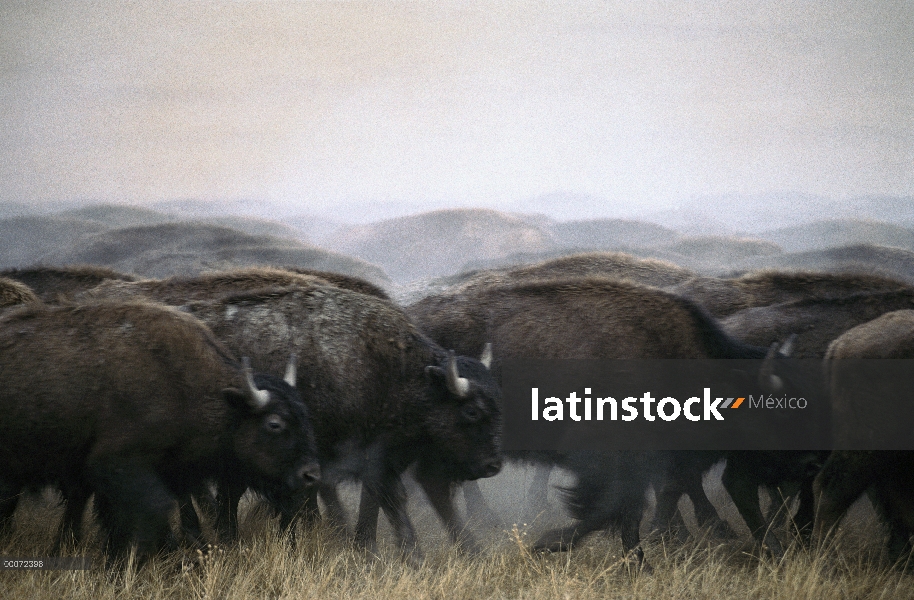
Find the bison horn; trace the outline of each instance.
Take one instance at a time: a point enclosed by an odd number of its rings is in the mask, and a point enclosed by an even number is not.
[[[449,356],[446,371],[446,384],[450,392],[460,398],[464,398],[468,396],[470,385],[468,379],[459,376],[456,358],[453,350],[451,350]]]
[[[489,342],[487,342],[484,347],[483,351],[480,357],[480,361],[486,369],[490,369],[491,367],[493,357],[492,352],[492,344]]]
[[[289,361],[287,365],[284,377],[284,381],[292,387],[296,387],[297,376],[296,367],[297,358],[294,352],[290,356]]]
[[[253,378],[253,372],[251,366],[249,357],[243,357],[242,361],[245,379],[251,404],[253,408],[258,409],[264,408],[269,402],[270,398],[270,394],[266,391],[258,389],[255,384]]]
[[[774,374],[773,371],[775,357],[778,352],[778,342],[773,342],[767,353],[759,372],[759,384],[774,392],[779,391],[782,387],[783,383],[780,377]]]
[[[793,347],[795,342],[797,338],[797,334],[793,332],[787,339],[780,348],[779,352],[781,356],[785,358],[790,357],[793,351]]]

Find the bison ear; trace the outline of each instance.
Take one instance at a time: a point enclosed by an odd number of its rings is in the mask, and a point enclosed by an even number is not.
[[[250,406],[248,399],[248,395],[242,390],[232,387],[222,389],[222,395],[226,402],[232,406],[233,408],[245,410]]]

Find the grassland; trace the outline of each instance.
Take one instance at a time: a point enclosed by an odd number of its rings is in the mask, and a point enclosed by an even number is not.
[[[370,599],[593,598],[809,598],[914,598],[914,576],[887,564],[882,548],[884,538],[873,514],[864,508],[858,508],[833,545],[812,553],[794,545],[781,561],[761,557],[745,540],[725,542],[695,536],[687,542],[664,542],[658,535],[648,535],[644,551],[654,569],[653,575],[640,572],[621,555],[622,547],[617,535],[596,535],[574,552],[554,555],[533,555],[526,549],[537,528],[521,524],[486,530],[487,552],[471,559],[452,549],[430,511],[414,510],[426,552],[424,564],[411,568],[396,556],[389,531],[382,527],[379,556],[355,549],[345,536],[324,527],[301,533],[294,549],[277,531],[266,510],[249,502],[242,513],[242,541],[235,546],[211,548],[207,554],[188,549],[157,557],[140,569],[102,569],[97,527],[89,525],[86,543],[72,553],[92,555],[95,566],[89,571],[0,571],[0,598],[92,598],[209,599],[274,598]],[[44,556],[50,550],[61,510],[50,496],[28,499],[17,513],[14,533],[0,544],[1,556]]]

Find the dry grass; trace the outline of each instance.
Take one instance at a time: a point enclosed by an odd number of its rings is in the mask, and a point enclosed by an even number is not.
[[[88,571],[0,571],[0,598],[150,598],[154,599],[191,598],[343,598],[474,598],[667,598],[914,598],[914,578],[884,563],[881,535],[873,534],[874,518],[864,515],[843,530],[839,546],[826,552],[810,553],[794,547],[782,561],[758,560],[747,545],[696,538],[684,544],[665,544],[657,537],[649,538],[644,549],[655,570],[653,575],[639,573],[621,555],[621,544],[616,536],[596,536],[573,553],[541,556],[526,550],[534,533],[521,525],[490,534],[488,552],[479,558],[465,558],[443,542],[430,515],[418,516],[428,554],[422,567],[411,568],[395,556],[387,531],[383,529],[380,558],[354,549],[345,537],[323,528],[307,533],[293,550],[277,533],[265,511],[252,508],[243,516],[241,544],[214,549],[206,555],[188,550],[156,558],[140,570],[104,571],[94,538],[76,553],[93,555],[96,567]],[[50,549],[60,511],[50,499],[32,499],[17,513],[15,534],[0,544],[0,556],[42,556]],[[92,526],[89,538],[98,537]]]

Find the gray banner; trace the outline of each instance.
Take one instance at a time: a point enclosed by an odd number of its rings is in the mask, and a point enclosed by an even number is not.
[[[502,363],[502,384],[505,400],[504,446],[507,451],[652,450],[914,450],[914,361],[900,360],[841,361],[823,369],[823,361],[778,359],[773,361],[749,360],[512,360]]]

